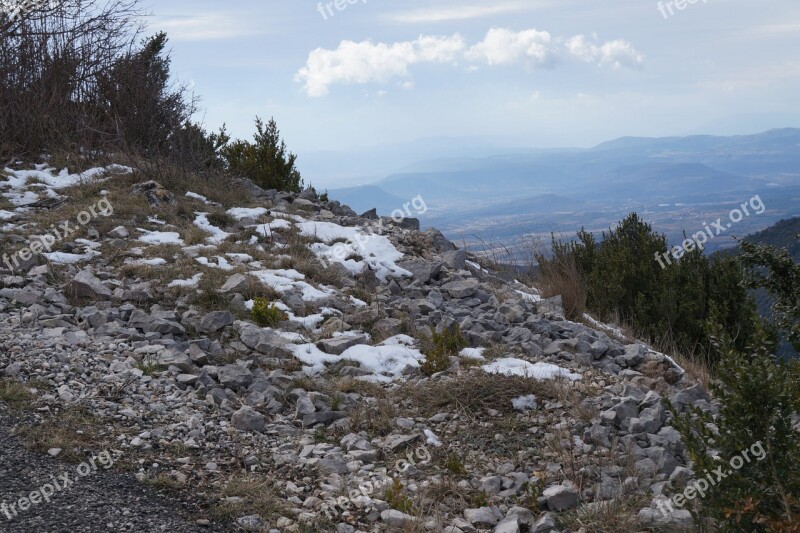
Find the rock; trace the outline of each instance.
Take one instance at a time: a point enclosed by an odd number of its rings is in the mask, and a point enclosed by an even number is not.
[[[234,329],[238,330],[241,342],[249,348],[257,351],[268,356],[286,358],[292,356],[292,352],[287,348],[288,341],[282,338],[273,332],[244,322],[234,322]]]
[[[535,523],[531,529],[531,533],[547,533],[555,529],[557,525],[554,517],[549,513],[544,513]]]
[[[369,220],[378,220],[379,218],[376,207],[369,210],[360,215],[360,218],[363,218]]]
[[[578,495],[575,489],[569,486],[561,485],[554,485],[544,490],[543,495],[546,500],[548,508],[553,511],[562,511],[571,509],[577,507]]]
[[[632,344],[624,347],[625,352],[615,358],[615,362],[624,368],[632,368],[636,367],[644,361],[647,350],[643,345],[637,344]]]
[[[488,526],[490,527],[496,525],[502,517],[502,514],[498,508],[494,507],[481,507],[479,508],[465,509],[464,514],[465,519],[471,524],[475,526]]]
[[[113,229],[107,233],[107,237],[114,239],[125,239],[129,237],[129,233],[127,229],[123,226],[118,226]]]
[[[239,391],[248,387],[253,381],[253,376],[250,370],[238,364],[230,364],[219,368],[218,371],[217,378],[221,385],[235,391]]]
[[[392,453],[396,453],[405,449],[421,441],[422,437],[421,434],[414,434],[410,435],[402,434],[394,434],[387,436],[384,442],[384,448]]]
[[[241,431],[248,431],[260,433],[264,432],[266,422],[265,417],[249,406],[243,406],[232,415],[231,421],[234,428]]]
[[[197,328],[197,331],[204,334],[209,334],[214,333],[234,323],[235,319],[234,315],[228,311],[217,311],[206,314],[201,320]]]
[[[247,291],[250,283],[250,277],[238,273],[231,276],[219,290],[220,293],[243,293]]]
[[[330,339],[325,339],[318,342],[317,347],[324,352],[335,355],[341,355],[344,351],[353,346],[367,343],[367,336],[359,335],[357,336],[341,336]]]
[[[429,283],[433,279],[437,277],[441,271],[443,263],[417,260],[406,260],[397,263],[398,266],[412,273],[413,279],[423,285]]]
[[[446,284],[441,288],[453,298],[458,299],[462,299],[470,297],[474,295],[479,285],[479,281],[472,279],[466,279],[468,280],[454,281]]]
[[[111,290],[101,283],[102,282],[89,271],[83,270],[76,275],[67,287],[68,293],[73,297],[78,299],[99,300],[110,300],[113,294]]]
[[[442,258],[444,262],[450,269],[458,271],[458,270],[462,270],[466,267],[466,263],[467,255],[465,250],[452,250],[454,251],[449,251],[442,254]]]
[[[412,525],[416,522],[416,518],[412,516],[393,509],[387,509],[382,511],[380,515],[382,521],[391,527],[403,528]]]
[[[171,205],[176,203],[174,195],[160,184],[151,180],[137,184],[136,184],[131,187],[131,193],[139,195],[144,195],[148,202],[152,206]]]

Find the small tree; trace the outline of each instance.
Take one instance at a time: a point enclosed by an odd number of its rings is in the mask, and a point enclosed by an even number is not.
[[[720,531],[752,532],[757,531],[800,531],[800,442],[800,437],[792,426],[792,414],[796,408],[797,383],[793,383],[789,365],[771,355],[773,346],[766,333],[760,330],[746,350],[738,351],[729,338],[716,326],[712,337],[714,346],[720,355],[716,381],[710,386],[722,406],[715,420],[710,414],[697,409],[681,416],[668,401],[667,405],[675,418],[673,425],[681,434],[698,480],[720,469],[728,475],[718,483],[711,484],[698,510],[694,510],[696,521],[701,522],[703,518],[711,519]],[[758,457],[752,457],[739,468],[729,468],[727,462],[752,449],[759,450]]]
[[[287,150],[285,143],[281,138],[276,122],[272,119],[266,124],[257,116],[256,121],[256,132],[253,143],[242,140],[237,140],[222,148],[221,153],[230,172],[252,179],[254,183],[265,189],[274,189],[293,192],[299,192],[302,188],[302,179],[299,172],[295,167],[297,156]]]
[[[787,249],[777,249],[767,245],[757,245],[743,240],[740,244],[744,263],[749,267],[749,282],[753,288],[764,287],[774,299],[772,310],[776,326],[784,332],[796,350],[800,351],[800,265],[796,264]]]

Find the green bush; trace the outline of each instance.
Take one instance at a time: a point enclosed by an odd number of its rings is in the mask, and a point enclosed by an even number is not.
[[[710,259],[699,250],[690,251],[664,269],[655,258],[668,250],[666,237],[655,231],[634,212],[598,240],[593,234],[582,229],[574,242],[563,242],[553,238],[552,257],[536,257],[543,271],[551,273],[568,265],[576,266],[585,287],[587,308],[597,317],[606,320],[618,319],[634,328],[635,332],[657,344],[675,346],[682,352],[707,360],[713,352],[705,330],[705,323],[711,319],[718,321],[735,340],[737,348],[743,348],[750,339],[759,321],[754,302],[746,287],[744,269],[736,258],[726,256]],[[575,277],[564,271],[562,279]]]
[[[450,366],[449,356],[457,356],[461,350],[467,347],[467,343],[461,333],[460,326],[456,325],[452,327],[444,329],[441,333],[437,333],[434,328],[431,328],[431,339],[423,339],[423,348],[426,358],[421,367],[421,371],[426,375],[430,375],[447,370]]]
[[[716,419],[698,409],[681,415],[667,402],[669,408],[675,418],[673,425],[681,434],[698,480],[722,466],[731,473],[717,484],[712,484],[693,512],[697,523],[709,518],[720,531],[752,532],[757,531],[798,531],[789,527],[800,523],[800,436],[792,427],[791,414],[797,410],[798,387],[796,371],[787,363],[776,359],[772,354],[773,344],[762,331],[753,336],[751,345],[741,352],[717,326],[714,335],[714,348],[721,354],[717,372],[718,381],[712,384],[712,390],[722,406]],[[712,449],[725,463],[756,446],[763,448],[762,460],[750,459],[739,469],[731,468],[712,457]]]
[[[267,299],[259,297],[255,299],[252,311],[252,316],[256,323],[263,327],[273,327],[283,321],[287,320],[288,316]]]
[[[252,180],[255,184],[265,189],[274,189],[293,192],[299,192],[302,188],[302,180],[299,172],[295,167],[296,155],[288,151],[284,142],[281,138],[276,122],[272,119],[266,124],[257,116],[256,121],[256,132],[253,142],[238,140],[229,143],[220,149],[220,153],[229,171]]]

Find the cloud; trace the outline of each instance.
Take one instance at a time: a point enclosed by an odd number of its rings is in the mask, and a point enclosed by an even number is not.
[[[633,68],[642,68],[644,61],[644,56],[633,48],[630,42],[622,40],[615,40],[598,45],[596,35],[589,41],[585,35],[576,35],[566,41],[566,49],[568,53],[586,62],[595,62],[601,66],[611,66],[616,69],[624,67]]]
[[[553,39],[548,32],[533,29],[516,32],[502,28],[491,28],[487,34],[484,40],[470,48],[466,54],[467,59],[484,61],[491,66],[498,65],[506,65],[516,63],[523,59],[531,59],[536,66],[545,65],[554,59]]]
[[[295,80],[304,83],[304,87],[309,96],[316,97],[328,95],[330,85],[338,83],[347,84],[386,83],[393,78],[407,76],[409,65],[424,62],[436,62],[440,63],[453,62],[466,46],[462,37],[457,34],[450,37],[420,36],[417,40],[391,44],[379,43],[375,44],[370,41],[355,42],[347,40],[341,42],[335,51],[318,48],[310,52],[306,65],[295,75]]]
[[[228,39],[263,34],[264,30],[254,23],[249,25],[241,23],[244,18],[222,13],[206,13],[197,15],[156,18],[149,23],[149,27],[155,30],[166,32],[172,41],[202,41]]]
[[[409,71],[409,66],[420,63],[442,63],[457,64],[461,58],[467,61],[466,70],[473,71],[478,68],[476,63],[486,64],[491,67],[506,66],[521,63],[537,67],[555,66],[564,56],[615,68],[641,68],[645,58],[627,41],[617,40],[600,43],[595,35],[589,39],[581,34],[567,39],[553,37],[549,32],[532,29],[517,31],[504,28],[491,28],[480,42],[469,47],[459,33],[451,36],[421,36],[415,40],[390,44],[384,43],[342,41],[335,50],[317,48],[309,54],[306,64],[295,74],[295,80],[304,84],[304,90],[311,97],[327,96],[333,84],[357,84],[376,83],[385,84],[396,78],[403,79],[405,87],[413,87]]]
[[[415,23],[413,24],[466,20],[520,11],[531,7],[530,2],[507,2],[489,6],[481,6],[477,5],[469,6],[456,6],[445,8],[427,8],[414,10],[407,12],[390,15],[389,19],[394,22],[403,23]]]

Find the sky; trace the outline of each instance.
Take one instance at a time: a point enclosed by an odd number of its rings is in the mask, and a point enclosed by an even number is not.
[[[428,138],[493,138],[510,146],[547,147],[586,147],[621,136],[662,136],[698,133],[737,134],[777,127],[800,126],[800,4],[795,0],[590,0],[341,0],[334,2],[307,0],[151,1],[148,31],[166,30],[170,38],[174,74],[202,97],[202,121],[213,130],[224,122],[235,137],[251,137],[255,116],[274,117],[290,149],[299,154],[389,145]]]

